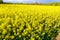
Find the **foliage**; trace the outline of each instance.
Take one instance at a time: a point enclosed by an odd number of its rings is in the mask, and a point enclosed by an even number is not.
[[[4,3],[2,2],[4,1],[0,0],[0,3]]]
[[[9,4],[7,5],[6,3],[5,5],[1,5],[0,10],[0,40],[53,40],[56,35],[60,29],[60,13],[59,15],[60,11],[58,10],[59,8],[60,7],[55,8],[55,6],[53,7],[47,6],[49,7],[45,6],[40,6],[34,5],[36,6],[28,5],[30,6],[24,5],[12,5],[14,4],[10,5]],[[56,11],[57,9],[58,11]],[[49,10],[49,8],[50,8],[50,9]],[[48,9],[48,10],[47,11],[47,9]]]

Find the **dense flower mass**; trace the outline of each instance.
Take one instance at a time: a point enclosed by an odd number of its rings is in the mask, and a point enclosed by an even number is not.
[[[60,30],[60,14],[59,16],[60,10],[59,12],[60,8],[59,10],[60,7],[59,7],[51,6],[53,7],[49,6],[45,6],[33,5],[35,6],[29,5],[15,5],[11,4],[13,5],[7,4],[4,5],[0,4],[0,40],[53,40],[56,35]]]

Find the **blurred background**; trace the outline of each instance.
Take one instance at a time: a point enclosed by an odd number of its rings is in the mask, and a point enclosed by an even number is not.
[[[56,2],[60,2],[60,0],[1,0],[4,2],[16,3],[47,3]]]
[[[0,0],[0,5],[2,3],[3,4],[7,3],[8,4],[13,4],[11,3],[16,4],[34,4],[45,5],[60,5],[60,0]]]

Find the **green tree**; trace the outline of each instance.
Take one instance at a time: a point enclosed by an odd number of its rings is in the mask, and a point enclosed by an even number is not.
[[[3,3],[3,0],[0,0],[0,3]]]

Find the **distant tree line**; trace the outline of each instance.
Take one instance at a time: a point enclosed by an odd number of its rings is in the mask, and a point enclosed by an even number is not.
[[[60,2],[54,2],[52,3],[47,4],[49,5],[58,6],[59,5],[60,7]]]
[[[60,2],[54,2],[50,3],[13,3],[16,4],[27,4],[38,5],[47,5],[58,6],[59,5],[60,7]],[[2,1],[4,0],[0,0],[0,4],[6,4]],[[5,3],[8,4],[13,4],[11,3]]]
[[[3,0],[0,0],[0,3],[3,3]]]

